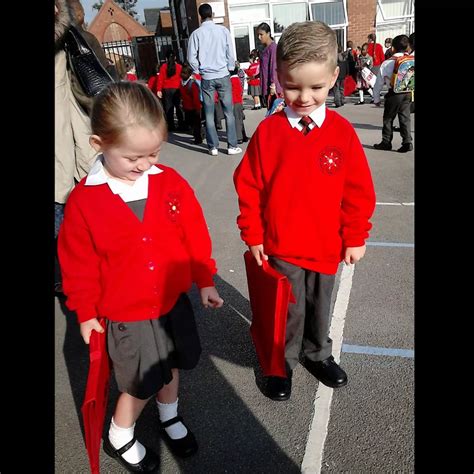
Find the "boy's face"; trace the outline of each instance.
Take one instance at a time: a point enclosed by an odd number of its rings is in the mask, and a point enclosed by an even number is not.
[[[327,62],[319,62],[311,61],[297,66],[288,70],[284,61],[282,64],[278,73],[279,81],[282,87],[286,104],[294,110],[300,116],[308,115],[320,106],[324,104],[328,95],[329,90],[333,87],[339,73],[339,68],[337,67],[333,70],[329,67]]]
[[[191,73],[189,73],[182,71],[180,75],[182,80],[185,81],[191,76]]]

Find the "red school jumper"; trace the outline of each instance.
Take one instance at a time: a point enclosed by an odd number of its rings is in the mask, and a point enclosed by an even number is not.
[[[183,109],[186,111],[195,111],[200,112],[202,108],[202,104],[199,97],[200,92],[199,87],[196,81],[191,78],[184,86],[180,83],[180,88],[179,86]]]
[[[166,62],[160,67],[157,85],[157,91],[161,91],[164,89],[179,89],[181,81],[181,76],[180,76],[182,68],[180,64],[176,63],[176,71],[174,75],[168,78],[167,75],[167,68],[168,66]]]
[[[188,291],[194,280],[199,288],[214,286],[213,276],[216,272],[215,262],[211,257],[211,241],[202,210],[189,184],[173,169],[160,164],[161,173],[148,176],[149,181],[148,194],[143,221],[140,221],[119,195],[112,192],[108,184],[85,186],[86,177],[72,190],[65,208],[65,217],[59,233],[58,249],[63,278],[64,292],[67,296],[67,307],[76,312],[80,323],[101,315],[113,321],[137,321],[156,318],[170,311],[181,293]]]
[[[260,123],[249,144],[246,152],[234,173],[234,182],[239,199],[240,214],[237,219],[243,241],[249,246],[263,243],[265,253],[276,257],[305,269],[326,274],[335,274],[346,247],[356,247],[364,245],[371,227],[369,220],[375,208],[375,194],[370,171],[364,151],[353,127],[347,120],[334,111],[326,110],[326,117],[321,128],[316,127],[305,136],[296,128],[292,128],[284,111],[274,114]]]

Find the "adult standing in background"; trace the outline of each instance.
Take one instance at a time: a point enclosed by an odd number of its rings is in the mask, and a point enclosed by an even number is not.
[[[264,104],[269,110],[274,98],[281,97],[283,92],[283,90],[279,82],[277,74],[277,70],[276,55],[277,45],[274,41],[271,32],[270,26],[267,23],[263,22],[257,26],[258,40],[266,47],[260,54],[260,74],[262,93]],[[269,101],[269,96],[273,97]]]
[[[232,52],[233,51],[230,34],[227,28],[215,24],[212,19],[213,15],[211,6],[205,3],[200,5],[198,10],[201,20],[201,26],[191,33],[189,40],[187,59],[194,73],[198,73],[202,76],[201,85],[206,123],[206,139],[210,154],[217,157],[219,141],[214,120],[214,96],[216,91],[221,102],[225,118],[228,147],[228,155],[240,154],[243,150],[237,146],[237,139],[232,100],[232,89],[229,72],[235,69],[235,59]]]
[[[55,238],[57,237],[64,214],[64,206],[68,197],[76,182],[83,178],[88,172],[96,154],[89,142],[90,130],[90,121],[88,116],[73,93],[72,86],[73,80],[68,73],[67,58],[63,39],[74,20],[74,16],[72,1],[64,0],[55,0],[55,137]],[[55,273],[55,288],[58,293],[62,291],[59,265],[56,260]],[[82,96],[86,94],[81,90]]]

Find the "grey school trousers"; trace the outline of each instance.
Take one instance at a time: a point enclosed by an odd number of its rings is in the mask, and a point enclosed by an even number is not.
[[[335,275],[329,275],[307,270],[269,255],[269,263],[275,270],[288,277],[291,284],[293,293],[297,302],[289,304],[286,332],[285,355],[286,362],[290,369],[294,369],[298,363],[301,349],[306,357],[313,361],[323,361],[332,355],[332,341],[329,337],[329,333],[331,318],[331,298],[335,280]]]

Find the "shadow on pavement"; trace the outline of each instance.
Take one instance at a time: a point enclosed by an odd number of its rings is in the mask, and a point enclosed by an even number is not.
[[[215,276],[216,286],[225,301],[223,308],[215,311],[202,308],[197,290],[193,288],[189,295],[194,309],[203,351],[197,367],[190,371],[180,371],[179,411],[198,440],[199,448],[197,454],[187,459],[174,459],[180,468],[180,472],[191,473],[277,473],[300,473],[299,467],[279,446],[234,389],[234,384],[242,392],[249,392],[250,397],[263,397],[255,385],[255,380],[248,381],[248,375],[231,366],[251,367],[260,385],[258,364],[249,333],[249,324],[236,314],[235,309],[247,318],[251,318],[249,301],[220,277]],[[83,400],[88,368],[88,357],[87,346],[83,343],[75,316],[62,305],[66,321],[66,330],[63,351],[77,414],[82,423],[80,408]],[[157,426],[159,413],[152,398],[137,421],[136,434],[138,438],[160,453],[159,447],[163,446]],[[106,436],[118,393],[113,376],[104,431]],[[118,464],[101,451],[101,463],[109,468],[117,466],[117,472],[121,472]],[[166,460],[172,456],[168,450],[161,449],[162,472],[166,472]],[[233,372],[226,372],[227,368]]]

